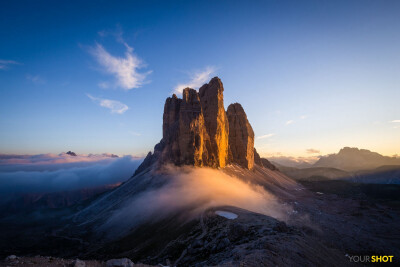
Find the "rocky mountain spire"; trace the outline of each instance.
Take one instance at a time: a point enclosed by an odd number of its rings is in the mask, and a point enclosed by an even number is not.
[[[205,121],[206,128],[210,138],[210,144],[211,148],[209,152],[209,166],[218,167],[224,167],[228,161],[228,136],[229,128],[223,100],[223,93],[224,89],[221,81],[218,77],[214,77],[208,84],[204,84],[199,90],[200,99]]]
[[[166,99],[164,107],[163,122],[163,139],[154,147],[154,153],[149,153],[146,158],[136,171],[138,173],[157,162],[161,164],[172,163],[179,166],[183,165],[206,166],[215,168],[224,167],[230,163],[236,163],[247,169],[253,169],[256,154],[257,164],[262,164],[257,153],[254,148],[254,132],[241,105],[237,103],[231,104],[225,113],[223,98],[223,85],[219,77],[215,77],[197,91],[190,88],[184,88],[181,100],[175,95]]]
[[[232,157],[232,161],[240,165],[245,168],[250,169],[254,168],[254,133],[252,128],[242,107],[239,103],[230,104],[227,110],[227,115],[229,123],[229,147],[231,151]]]
[[[176,156],[165,160],[172,160],[175,164],[180,165],[185,164],[199,166],[204,166],[204,162],[207,161],[208,155],[206,147],[206,142],[210,142],[205,125],[204,117],[200,101],[199,95],[196,90],[188,88],[183,90],[182,101],[179,112],[179,119],[178,117],[179,125],[178,132],[173,135],[178,137],[178,147],[179,151],[177,155],[172,156]],[[167,148],[169,145],[167,142]]]

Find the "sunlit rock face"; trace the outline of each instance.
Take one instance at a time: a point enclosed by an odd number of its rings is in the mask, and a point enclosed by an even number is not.
[[[179,125],[178,131],[175,135],[178,139],[178,148],[179,150],[177,154],[173,154],[172,157],[165,160],[174,162],[176,165],[180,165],[184,164],[198,166],[204,166],[204,163],[207,162],[208,156],[208,152],[206,146],[206,142],[209,142],[208,134],[205,125],[204,115],[203,115],[199,96],[196,90],[188,88],[183,90],[183,97],[179,112],[179,119],[178,117]],[[167,142],[167,149],[170,145]]]
[[[176,165],[187,165],[217,167],[225,167],[228,161],[228,132],[229,128],[223,101],[223,85],[219,78],[215,77],[207,84],[205,84],[200,88],[199,93],[194,89],[186,88],[183,91],[181,100],[174,95],[166,100],[164,108],[163,123],[163,137],[162,141],[165,145],[162,152],[161,158],[161,162],[166,163],[170,162]]]
[[[182,100],[175,95],[167,98],[164,106],[163,123],[163,137],[159,144],[155,146],[154,153],[149,153],[143,163],[135,173],[141,172],[155,163],[163,164],[170,163],[180,166],[181,165],[206,166],[216,168],[222,168],[231,163],[236,163],[247,169],[252,169],[254,166],[254,134],[251,126],[243,109],[240,104],[236,103],[229,106],[227,112],[225,112],[223,94],[224,89],[221,81],[218,77],[214,77],[209,83],[205,84],[197,91],[190,88],[184,88],[182,95]],[[258,165],[262,165],[260,158],[256,156]]]
[[[229,123],[229,147],[231,151],[232,157],[232,161],[240,165],[245,168],[249,169],[253,169],[254,165],[254,133],[252,128],[242,107],[239,103],[230,104],[227,110],[227,115]]]
[[[207,165],[214,167],[224,167],[228,161],[228,149],[229,141],[228,143],[229,127],[224,105],[223,94],[224,89],[221,81],[218,77],[214,77],[208,84],[204,84],[199,90],[199,93],[207,131],[210,138],[210,146]]]

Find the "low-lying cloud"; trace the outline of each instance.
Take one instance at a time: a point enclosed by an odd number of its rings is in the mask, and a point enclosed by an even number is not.
[[[284,166],[291,167],[303,167],[314,164],[315,162],[319,160],[319,156],[300,157],[286,156],[269,156],[268,159],[269,160],[275,163],[277,163]]]
[[[141,224],[148,220],[154,221],[160,219],[177,212],[185,211],[186,218],[193,218],[209,207],[224,206],[233,206],[260,213],[284,220],[287,216],[287,211],[290,207],[280,205],[275,197],[272,193],[268,192],[261,186],[246,183],[238,178],[229,175],[219,170],[207,168],[184,167],[178,168],[174,167],[170,167],[168,171],[167,183],[163,186],[156,189],[150,189],[143,192],[126,202],[124,206],[113,213],[105,224],[100,228],[107,231],[111,234],[115,234],[112,229],[118,229],[119,234],[124,230],[129,230],[132,226]],[[144,179],[142,176],[136,179]]]
[[[114,158],[107,154],[102,155],[72,156],[64,154],[59,155],[49,154],[36,155],[32,156],[4,155],[0,155],[0,195],[10,194],[39,193],[46,193],[62,191],[68,191],[113,184],[125,181],[129,178],[142,160],[129,156]]]

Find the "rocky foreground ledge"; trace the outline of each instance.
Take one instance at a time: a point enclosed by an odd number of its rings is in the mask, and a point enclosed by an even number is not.
[[[18,257],[15,255],[10,255],[0,262],[0,267],[13,266],[29,266],[54,267],[58,266],[63,267],[152,267],[152,265],[147,265],[139,263],[135,264],[128,258],[115,259],[111,259],[106,261],[90,260],[68,259],[58,258],[46,256],[24,257]]]

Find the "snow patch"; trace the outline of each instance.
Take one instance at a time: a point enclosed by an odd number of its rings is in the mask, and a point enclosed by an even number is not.
[[[231,212],[223,211],[217,210],[219,211],[214,212],[218,215],[224,217],[228,219],[235,219],[239,216],[236,214]]]

